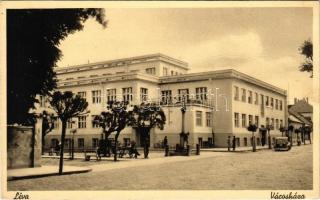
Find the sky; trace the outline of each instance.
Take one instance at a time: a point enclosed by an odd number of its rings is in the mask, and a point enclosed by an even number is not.
[[[84,29],[69,36],[59,45],[64,57],[56,64],[61,67],[121,58],[137,56],[146,54],[161,53],[187,62],[191,72],[209,71],[232,68],[279,87],[288,91],[289,96],[288,100],[291,104],[294,98],[312,97],[312,80],[307,72],[299,72],[298,67],[304,58],[300,55],[298,50],[304,40],[312,39],[312,8],[147,8],[105,8],[108,24],[105,29],[93,19],[88,20],[84,25]]]

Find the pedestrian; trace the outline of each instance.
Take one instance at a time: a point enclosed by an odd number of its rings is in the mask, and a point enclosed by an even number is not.
[[[232,144],[233,151],[235,151],[236,145],[236,141],[235,143],[236,139],[234,135],[233,137]]]
[[[167,136],[165,136],[163,142],[164,148],[166,148],[168,144],[168,141]]]
[[[134,155],[135,159],[136,158],[141,155],[138,153],[140,152],[138,152],[136,147],[136,143],[133,139],[131,142],[130,151],[130,155],[131,153],[130,157]]]
[[[61,147],[61,142],[59,142],[58,145],[57,144],[55,148],[56,154],[56,155],[60,155],[59,154]]]
[[[148,158],[149,150],[150,142],[148,137],[145,138],[144,151],[144,158]]]
[[[96,155],[97,161],[101,160],[101,151],[99,146],[97,146],[96,149]]]

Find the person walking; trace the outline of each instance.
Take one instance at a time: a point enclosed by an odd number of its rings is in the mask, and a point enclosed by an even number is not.
[[[165,149],[166,148],[168,144],[168,141],[167,136],[165,136],[163,141],[163,145]]]
[[[233,151],[235,151],[236,145],[236,140],[235,136],[233,136],[232,145]]]

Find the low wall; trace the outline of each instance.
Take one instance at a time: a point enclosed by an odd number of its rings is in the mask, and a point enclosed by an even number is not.
[[[17,168],[40,167],[41,165],[41,138],[40,134],[37,129],[33,140],[33,128],[24,126],[8,126],[7,129],[7,169]]]

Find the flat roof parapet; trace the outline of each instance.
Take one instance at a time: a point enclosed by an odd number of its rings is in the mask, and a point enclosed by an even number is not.
[[[54,68],[54,69],[57,74],[68,73],[74,72],[91,70],[95,69],[99,69],[118,66],[123,66],[132,64],[148,62],[155,61],[161,61],[169,63],[181,68],[188,70],[188,63],[168,56],[160,53],[156,53],[158,54],[152,54],[140,56],[126,58],[110,60],[99,62],[90,63],[71,66],[65,67],[58,67]]]

